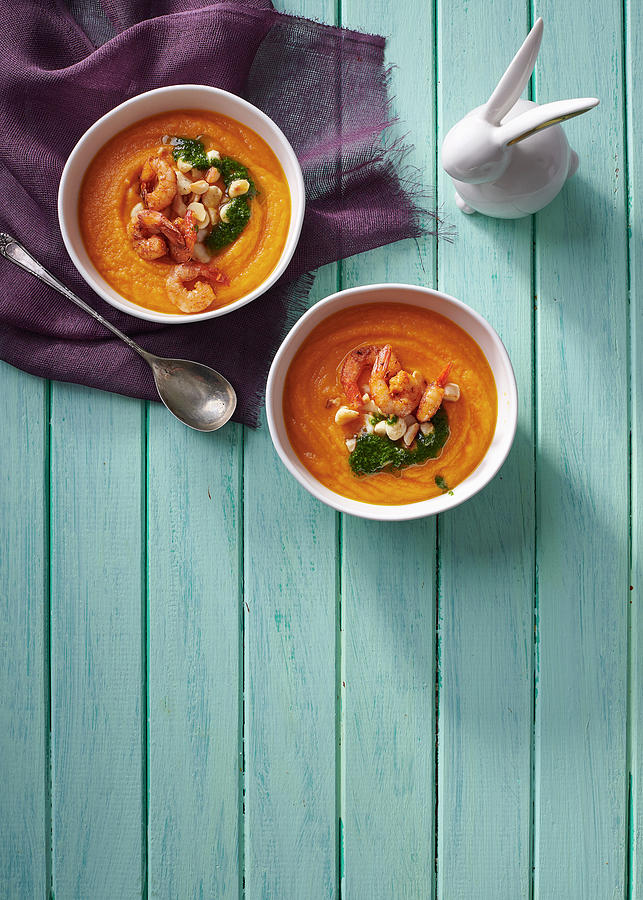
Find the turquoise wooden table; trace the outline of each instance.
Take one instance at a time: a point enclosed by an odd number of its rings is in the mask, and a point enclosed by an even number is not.
[[[292,0],[297,12],[388,35],[395,109],[415,146],[411,159],[459,231],[454,245],[405,242],[320,271],[311,302],[343,286],[394,279],[436,286],[470,303],[497,327],[513,359],[520,395],[519,433],[500,476],[471,502],[437,518],[393,526],[340,517],[302,491],[276,458],[265,425],[256,432],[232,426],[210,436],[190,432],[157,405],[36,379],[3,365],[0,467],[0,898],[111,900],[139,897],[297,900],[398,898],[496,900],[643,900],[642,616],[639,610],[641,521],[640,412],[643,393],[641,286],[643,5],[637,0],[590,0],[586,3],[430,0]],[[545,18],[545,38],[530,91],[537,101],[596,94],[602,106],[565,127],[581,158],[580,170],[552,205],[531,219],[504,221],[459,215],[436,152],[446,131],[465,111],[484,100],[538,14]]]

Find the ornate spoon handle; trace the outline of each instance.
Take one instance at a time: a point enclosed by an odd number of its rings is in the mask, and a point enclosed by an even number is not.
[[[37,261],[17,240],[7,233],[0,232],[0,255],[53,288],[70,300],[121,339],[147,361],[149,356],[138,344],[103,317],[56,278]]]

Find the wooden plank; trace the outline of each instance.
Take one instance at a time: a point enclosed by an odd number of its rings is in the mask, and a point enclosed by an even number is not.
[[[1,363],[3,437],[0,447],[0,757],[2,761],[2,786],[0,800],[0,897],[44,897],[48,889],[48,851],[49,799],[47,789],[48,691],[48,438],[48,384]]]
[[[434,867],[434,804],[435,604],[435,520],[386,525],[343,516],[342,617],[344,628],[344,678],[345,782],[343,790],[345,896],[350,899],[380,897],[412,898],[432,896]],[[391,6],[381,0],[343,0],[342,25],[387,35],[387,61],[396,65],[391,74],[391,95],[395,97],[393,112],[402,118],[393,135],[408,133],[408,140],[416,146],[407,161],[417,168],[423,187],[433,186],[435,166],[433,19],[431,6],[402,3]],[[431,239],[419,242],[407,241],[347,260],[342,266],[342,285],[394,281],[434,285],[435,245]]]
[[[343,619],[345,634],[345,727],[346,759],[344,828],[345,894],[349,898],[393,897],[411,898],[432,896],[434,832],[434,765],[435,641],[434,572],[435,523],[431,518],[412,523],[370,523],[369,529],[360,520],[345,517],[343,535]]]
[[[229,898],[238,897],[239,737],[239,689],[240,553],[242,428],[232,424],[214,434],[200,434],[185,427],[158,405],[150,403],[148,442],[148,524],[149,744],[149,887],[153,897],[206,897]]]
[[[139,898],[144,888],[144,737],[141,681],[143,661],[143,577],[142,543],[144,403],[71,385],[53,384],[52,391],[51,456],[51,677],[53,868],[53,889],[58,897]]]
[[[335,567],[336,515],[298,486],[274,453],[264,418],[260,430],[246,433],[244,492],[244,569],[245,761],[245,886],[247,898],[279,898],[283,900],[336,897],[335,752],[335,637],[336,578]],[[331,292],[336,282],[334,266],[319,273],[310,302]]]
[[[627,260],[626,256],[621,3],[590,2],[582,15],[549,0],[538,6],[547,24],[536,74],[536,97],[541,101],[562,97],[594,95],[603,99],[599,109],[566,125],[566,133],[580,156],[580,169],[551,206],[536,217],[537,356],[537,507],[538,515],[539,667],[536,724],[538,739],[535,838],[535,896],[624,897],[626,864],[627,779],[626,774],[627,608],[629,603],[628,508]],[[608,458],[597,440],[597,428],[610,439]]]
[[[503,221],[480,216],[466,217],[456,210],[451,180],[441,171],[439,197],[456,222],[459,234],[455,245],[439,247],[438,286],[474,307],[496,328],[506,345],[516,372],[520,405],[517,439],[507,462],[492,484],[466,504],[439,518],[440,639],[440,677],[438,743],[438,896],[466,898],[492,897],[510,900],[528,896],[530,875],[533,599],[534,571],[534,498],[532,404],[532,343],[531,220]],[[439,141],[464,114],[486,100],[529,29],[527,9],[510,1],[494,4],[493,17],[484,5],[461,1],[439,4]]]
[[[304,492],[276,457],[263,415],[259,431],[247,431],[244,458],[244,851],[242,879],[246,897],[278,897],[282,900],[337,897],[338,841],[336,798],[335,716],[336,712],[336,565],[337,515]],[[312,0],[298,0],[287,4],[288,12],[334,21],[334,0],[313,5]],[[336,290],[338,268],[333,264],[319,271],[310,298],[310,304]],[[285,5],[281,0],[274,5],[282,11]]]
[[[628,806],[628,886],[632,900],[643,900],[643,755],[639,743],[643,730],[643,616],[640,609],[643,580],[643,559],[641,548],[643,537],[643,459],[641,455],[643,440],[643,307],[641,301],[643,282],[643,253],[641,248],[643,216],[643,155],[641,151],[643,128],[639,112],[643,94],[640,77],[640,71],[643,48],[643,5],[629,1],[626,5],[625,39],[626,67],[627,162],[628,195],[630,318],[631,405],[631,570],[629,603],[630,629],[628,688],[629,739],[628,744],[629,801]]]

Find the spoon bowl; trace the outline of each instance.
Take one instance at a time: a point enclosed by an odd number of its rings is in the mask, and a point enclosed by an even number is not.
[[[237,403],[236,393],[227,379],[211,368],[202,364],[188,360],[164,358],[146,354],[146,358],[152,369],[157,390],[160,398],[169,411],[183,423],[196,430],[207,432],[215,431],[227,423],[235,411]]]

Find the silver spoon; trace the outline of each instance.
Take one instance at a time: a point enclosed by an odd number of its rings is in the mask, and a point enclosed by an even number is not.
[[[208,366],[192,361],[159,357],[142,349],[138,344],[95,311],[37,262],[19,242],[8,234],[0,232],[0,255],[41,280],[65,296],[111,331],[144,359],[152,369],[157,390],[160,398],[169,411],[185,424],[194,429],[207,432],[219,429],[230,419],[236,407],[237,397],[232,385],[220,374]]]

